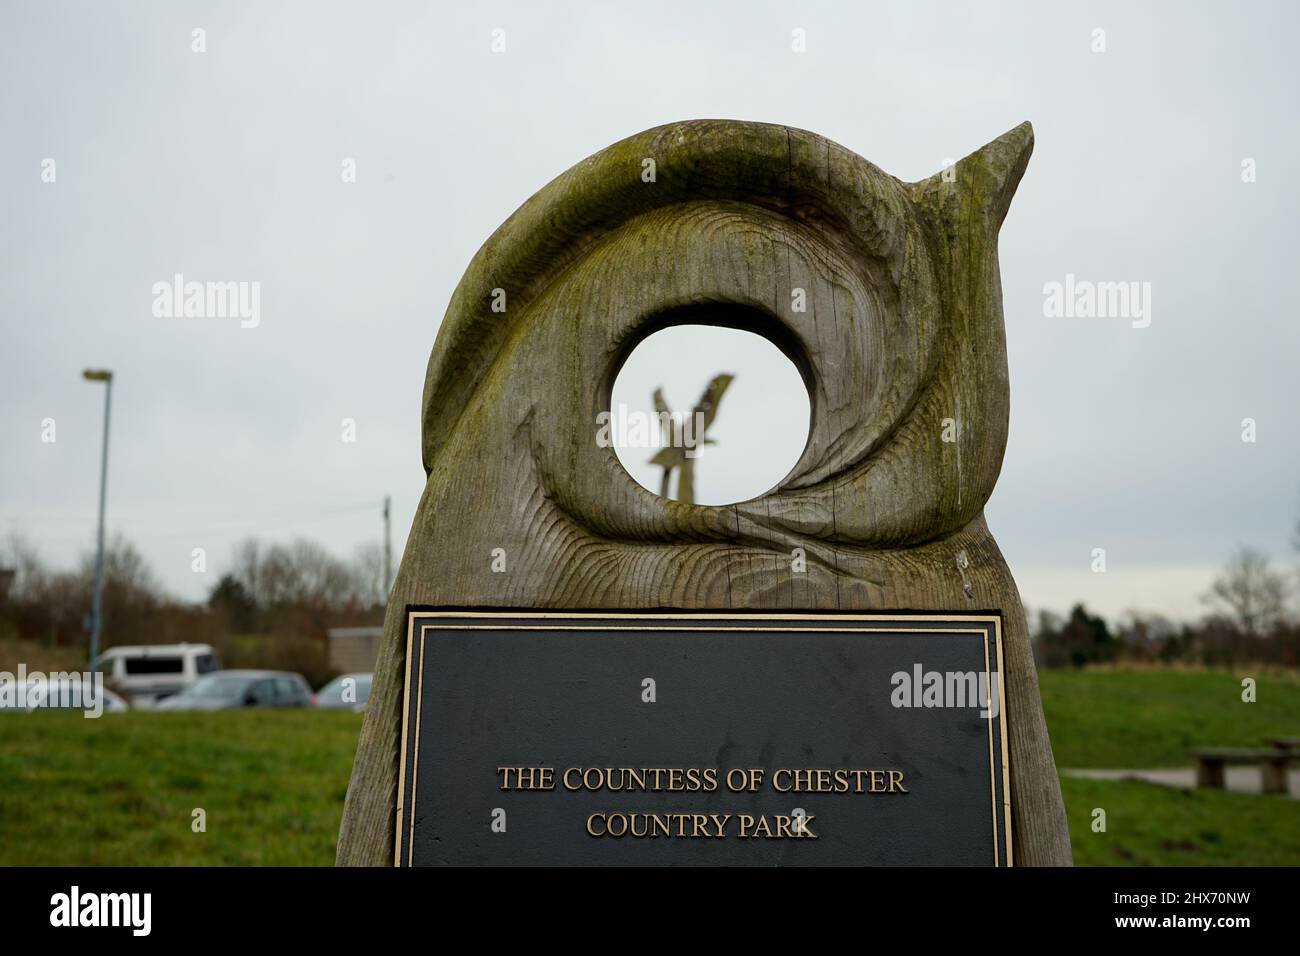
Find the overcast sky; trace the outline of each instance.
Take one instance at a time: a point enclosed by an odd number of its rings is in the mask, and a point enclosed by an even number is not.
[[[717,4],[70,3],[5,1],[0,16],[0,301],[0,530],[26,532],[53,565],[70,565],[93,541],[104,388],[79,379],[87,365],[114,369],[108,525],[134,540],[175,595],[201,599],[240,536],[315,537],[343,556],[381,535],[380,499],[391,493],[398,555],[423,485],[418,424],[426,360],[453,287],[480,244],[521,202],[566,168],[624,136],[670,121],[722,117],[788,124],[828,136],[905,181],[927,177],[1027,118],[1036,126],[1036,150],[1002,232],[1000,248],[1012,393],[1011,429],[1003,473],[986,513],[1030,606],[1063,608],[1078,598],[1110,615],[1131,607],[1195,617],[1212,571],[1243,543],[1293,562],[1287,541],[1300,504],[1300,330],[1295,303],[1300,176],[1295,4],[977,4],[753,3]],[[725,496],[771,455],[778,478],[800,452],[762,441],[767,426],[743,392],[785,360],[705,336],[693,350],[674,349],[660,376],[674,408],[687,409],[717,371],[736,372],[699,479],[703,493]],[[153,285],[179,272],[189,279],[260,283],[260,320],[156,318]],[[1043,288],[1072,274],[1081,280],[1150,282],[1150,327],[1122,319],[1046,317]],[[798,424],[807,400],[789,376],[762,392]],[[191,572],[192,548],[207,548],[209,573]],[[1092,549],[1106,548],[1107,572],[1092,573]],[[1256,420],[1256,442],[1242,442],[1242,419]],[[342,420],[355,420],[356,442],[343,442]],[[806,53],[792,50],[793,30],[805,30]],[[492,52],[493,30],[504,30],[505,52]],[[356,182],[343,182],[344,160],[355,160]]]

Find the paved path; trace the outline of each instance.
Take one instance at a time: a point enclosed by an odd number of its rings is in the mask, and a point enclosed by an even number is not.
[[[1180,768],[1142,769],[1061,769],[1063,775],[1078,778],[1100,780],[1137,780],[1162,785],[1190,789],[1195,789],[1196,775],[1194,767]],[[1261,790],[1261,772],[1258,766],[1230,767],[1226,768],[1225,786],[1228,791],[1259,794]],[[1290,799],[1300,799],[1300,770],[1292,769],[1288,772],[1289,794]]]

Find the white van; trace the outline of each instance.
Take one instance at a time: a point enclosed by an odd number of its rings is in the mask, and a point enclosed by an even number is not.
[[[116,646],[101,653],[98,668],[114,686],[130,695],[133,707],[150,708],[158,701],[187,688],[201,676],[221,668],[219,656],[211,645],[182,643],[169,645]]]

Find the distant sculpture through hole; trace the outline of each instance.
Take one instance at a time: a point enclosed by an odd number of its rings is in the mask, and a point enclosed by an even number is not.
[[[670,497],[670,484],[673,471],[678,473],[676,500],[691,504],[695,503],[694,480],[695,461],[702,446],[717,443],[707,437],[707,430],[716,417],[720,400],[736,376],[723,372],[711,380],[696,405],[689,419],[676,422],[663,395],[662,386],[652,393],[655,412],[661,428],[661,449],[649,462],[663,468],[660,490],[660,496]]]

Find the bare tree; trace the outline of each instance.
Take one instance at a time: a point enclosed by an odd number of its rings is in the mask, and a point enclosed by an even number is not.
[[[372,596],[357,564],[350,564],[337,558],[317,542],[301,538],[289,544],[273,544],[264,547],[257,539],[248,538],[234,548],[228,574],[253,600],[258,611],[263,613],[295,608],[308,612],[315,619],[324,620],[332,613],[363,603],[368,607],[372,602]]]
[[[386,596],[384,592],[384,551],[382,545],[377,542],[367,542],[356,547],[352,564],[352,568],[359,596],[368,607],[382,606],[386,604]]]
[[[1229,562],[1203,599],[1228,614],[1244,633],[1259,637],[1271,632],[1285,620],[1290,584],[1285,574],[1270,568],[1268,556],[1252,548],[1242,548]]]
[[[125,599],[142,603],[155,602],[161,598],[163,590],[158,579],[142,554],[121,532],[114,532],[110,537],[104,553],[104,579],[106,592],[116,588]],[[88,581],[93,580],[96,557],[94,551],[87,551],[82,554],[80,565],[81,574]]]
[[[8,598],[18,602],[33,600],[41,593],[48,575],[37,549],[25,535],[14,531],[8,537],[0,561],[0,565],[12,570],[14,576],[8,591]]]
[[[330,609],[350,602],[358,598],[358,588],[352,569],[317,542],[301,538],[295,540],[289,548],[287,565],[292,570],[289,579],[289,598],[307,606]]]
[[[250,537],[241,541],[234,547],[228,574],[241,585],[244,591],[257,604],[264,607],[267,602],[263,579],[263,562],[261,544],[257,539]]]

